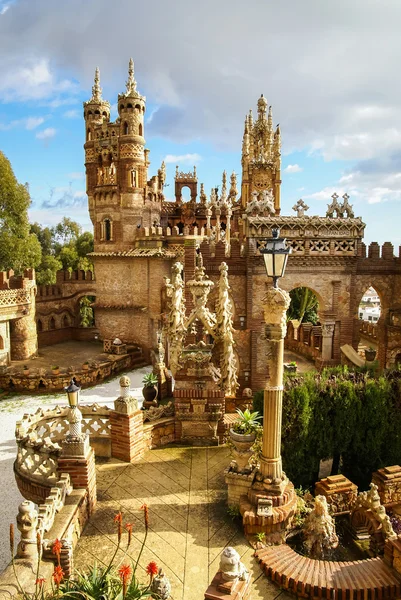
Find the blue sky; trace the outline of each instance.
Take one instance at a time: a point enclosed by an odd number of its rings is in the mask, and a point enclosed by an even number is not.
[[[244,116],[251,107],[256,113],[256,101],[262,91],[272,105],[274,122],[280,123],[283,143],[282,170],[282,214],[291,214],[294,203],[301,197],[310,207],[308,214],[324,215],[332,193],[348,193],[356,214],[367,224],[365,241],[392,241],[396,247],[401,244],[399,221],[401,214],[401,85],[398,75],[401,56],[399,29],[401,6],[397,0],[338,0],[333,4],[318,0],[289,0],[279,3],[268,0],[251,0],[247,6],[239,0],[204,1],[118,0],[113,7],[105,0],[70,0],[60,3],[49,0],[0,0],[0,148],[10,159],[18,180],[29,183],[32,200],[30,220],[51,225],[67,215],[79,221],[86,230],[91,228],[86,205],[84,171],[82,102],[90,97],[94,68],[100,66],[103,95],[113,105],[124,88],[129,57],[133,56],[139,91],[147,97],[145,136],[151,159],[150,176],[156,173],[163,158],[167,163],[166,197],[173,197],[175,164],[188,171],[195,164],[207,192],[220,183],[222,171],[241,173],[240,158]]]

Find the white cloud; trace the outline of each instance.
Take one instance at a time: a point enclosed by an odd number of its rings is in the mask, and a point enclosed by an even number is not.
[[[283,172],[286,173],[292,174],[302,172],[303,170],[304,169],[297,164],[292,165],[290,164],[285,168]]]
[[[36,138],[42,140],[46,140],[51,138],[55,136],[56,132],[56,129],[52,128],[47,128],[41,131],[36,134]]]
[[[32,130],[36,128],[40,125],[45,121],[45,117],[29,117],[21,119],[14,120],[8,123],[0,123],[0,130],[5,131],[15,128],[22,127],[28,130]]]
[[[78,118],[82,115],[81,114],[77,109],[72,109],[65,112],[64,112],[62,116],[65,118],[72,119]]]
[[[72,180],[80,180],[84,179],[85,175],[83,172],[73,172],[68,174],[68,178]]]
[[[202,158],[199,154],[195,153],[192,154],[190,153],[182,155],[175,155],[169,154],[164,158],[164,162],[167,164],[174,163],[172,164],[189,163],[191,164],[196,163],[202,160]]]
[[[57,78],[53,70],[51,69],[49,60],[45,58],[37,59],[25,59],[22,64],[13,57],[6,66],[4,57],[0,65],[0,99],[4,102],[38,100],[45,99],[53,96],[56,94],[66,94],[76,92],[76,85],[70,80]]]

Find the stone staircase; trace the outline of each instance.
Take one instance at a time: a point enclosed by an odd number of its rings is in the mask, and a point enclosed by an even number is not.
[[[283,588],[302,598],[334,600],[388,600],[401,598],[401,580],[396,573],[379,558],[345,562],[313,560],[297,553],[287,545],[278,546],[272,546],[259,550],[255,554],[264,573],[271,579]]]
[[[150,364],[143,355],[142,347],[133,344],[127,346],[127,351],[131,357],[131,367],[136,369]]]

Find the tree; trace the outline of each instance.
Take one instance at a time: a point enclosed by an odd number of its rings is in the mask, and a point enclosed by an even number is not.
[[[27,211],[31,201],[27,184],[22,186],[16,179],[9,161],[1,151],[0,154],[0,270],[12,269],[19,274],[26,268],[38,266],[41,260],[41,246],[36,236],[30,233],[30,229]]]
[[[94,248],[94,240],[92,232],[84,232],[77,238],[76,243],[76,249],[79,257],[86,257],[88,253],[93,252]]]
[[[318,320],[317,310],[318,308],[318,299],[312,290],[306,287],[299,287],[290,291],[291,303],[287,313],[287,320],[297,319],[301,324],[302,320],[316,324]]]
[[[41,246],[42,250],[42,254],[46,256],[54,254],[53,243],[53,235],[52,230],[48,227],[42,227],[39,223],[35,222],[34,224],[31,224],[30,229],[31,233],[35,234]]]
[[[53,285],[56,281],[56,276],[57,272],[63,268],[63,264],[59,259],[52,255],[48,255],[43,257],[36,274],[36,280],[39,285]]]
[[[52,228],[53,236],[55,242],[62,245],[70,243],[77,240],[81,233],[81,227],[78,223],[67,217],[64,217],[61,222]]]

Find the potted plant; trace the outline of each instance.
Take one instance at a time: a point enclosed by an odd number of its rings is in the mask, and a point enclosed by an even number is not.
[[[30,372],[29,366],[28,365],[24,365],[23,368],[23,373],[25,376],[29,376]]]
[[[88,370],[89,368],[89,361],[85,361],[82,366],[82,370]]]
[[[365,356],[366,360],[370,362],[375,360],[377,350],[372,347],[368,347],[370,348],[365,349]]]
[[[252,456],[252,452],[251,448],[256,440],[257,434],[260,430],[261,426],[259,422],[262,417],[258,412],[250,412],[249,408],[244,411],[237,409],[238,418],[233,425],[229,433],[231,442],[233,446],[233,455],[239,472],[247,470],[249,460]]]
[[[156,401],[158,393],[158,376],[151,372],[145,375],[142,380],[143,386],[142,392],[144,399],[144,404],[143,404],[145,408],[151,406],[157,406],[157,401]]]
[[[284,364],[284,369],[286,372],[290,372],[295,373],[297,370],[297,365],[296,361],[291,361],[291,362]]]
[[[52,374],[55,375],[59,375],[60,371],[59,366],[52,366]]]

